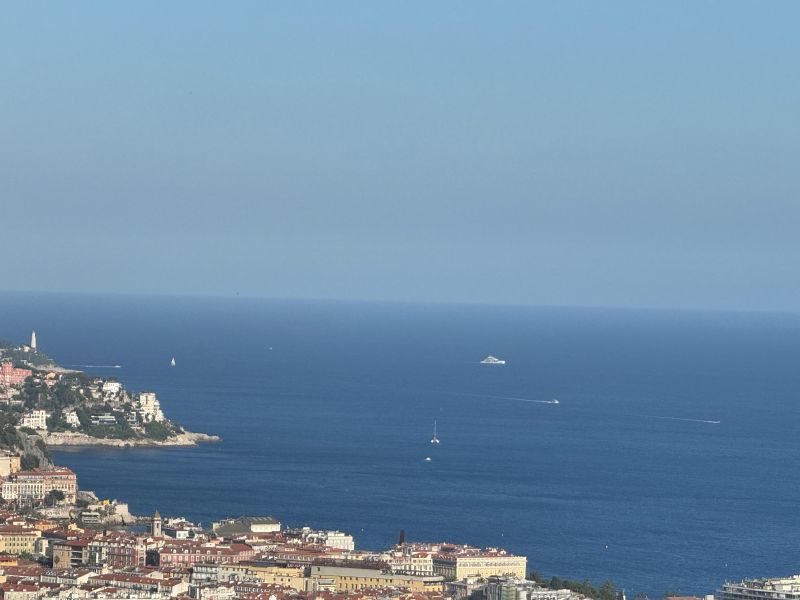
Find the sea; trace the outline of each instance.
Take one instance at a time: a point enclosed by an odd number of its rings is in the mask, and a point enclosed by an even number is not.
[[[727,579],[789,575],[800,571],[800,367],[800,316],[793,314],[274,300],[237,297],[219,298],[4,293],[0,295],[0,337],[24,343],[35,328],[40,349],[62,364],[121,380],[131,391],[155,390],[167,415],[188,429],[221,435],[223,442],[192,448],[58,450],[54,460],[77,471],[81,488],[128,502],[133,513],[181,516],[209,525],[222,517],[273,514],[285,525],[339,529],[354,535],[358,549],[384,549],[397,542],[401,529],[408,539],[502,547],[528,557],[529,568],[545,576],[612,582],[628,594],[710,594]],[[508,361],[503,367],[480,364],[489,353]],[[430,444],[435,420],[440,444]]]

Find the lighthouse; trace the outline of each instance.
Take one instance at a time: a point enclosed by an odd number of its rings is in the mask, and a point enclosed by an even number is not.
[[[30,345],[31,349],[35,352],[37,349],[36,334],[35,330],[33,330],[31,336],[31,340]]]

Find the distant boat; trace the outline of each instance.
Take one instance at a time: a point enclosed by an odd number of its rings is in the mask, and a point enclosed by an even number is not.
[[[430,443],[433,444],[438,444],[441,442],[440,441],[437,436],[437,422],[435,419],[434,424],[433,436]]]
[[[558,404],[560,403],[558,399],[552,399],[551,402],[551,404]]]
[[[176,365],[176,361],[174,357],[173,356],[170,362],[170,365],[173,367],[177,366]]]
[[[432,460],[431,457],[427,457],[423,460],[426,462],[430,462]]]
[[[500,359],[491,355],[490,355],[481,361],[480,360],[481,364],[498,365],[505,365],[506,361],[504,359]]]

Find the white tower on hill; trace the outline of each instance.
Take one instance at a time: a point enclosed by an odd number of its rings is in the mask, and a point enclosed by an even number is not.
[[[34,329],[31,335],[31,341],[30,346],[32,350],[36,351],[37,347],[36,337],[36,333]]]

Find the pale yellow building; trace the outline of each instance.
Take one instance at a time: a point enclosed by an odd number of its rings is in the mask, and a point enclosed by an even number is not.
[[[65,502],[72,503],[76,502],[77,486],[76,474],[67,468],[53,468],[45,470],[36,469],[28,471],[18,471],[3,482],[0,491],[4,500],[42,501],[53,490],[61,491],[64,495]]]
[[[527,557],[488,552],[471,555],[438,555],[433,558],[433,571],[448,580],[460,580],[471,577],[486,578],[492,576],[510,576],[524,579],[526,577]]]
[[[429,552],[393,552],[387,557],[386,561],[393,572],[398,573],[416,575],[434,575],[433,566],[433,555]]]
[[[330,566],[321,566],[313,565],[310,569],[310,591],[330,591],[337,592],[356,591],[371,588],[394,587],[407,589],[413,592],[441,592],[444,588],[444,582],[442,576],[420,576],[386,573],[376,569]]]
[[[5,454],[0,454],[0,477],[7,477],[21,470],[21,459],[19,455]]]
[[[14,525],[2,525],[0,528],[0,552],[17,555],[24,553],[34,553],[37,539],[41,536],[41,531],[31,528]]]
[[[242,563],[236,564],[219,564],[217,572],[218,582],[257,580],[263,583],[285,586],[300,591],[305,591],[307,580],[304,576],[304,569],[300,567],[283,567]]]

